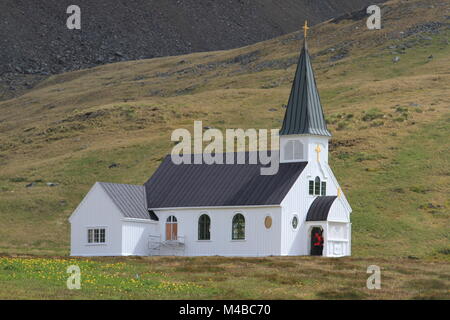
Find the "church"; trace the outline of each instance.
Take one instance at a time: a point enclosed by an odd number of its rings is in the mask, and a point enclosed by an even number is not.
[[[260,175],[260,164],[174,164],[169,154],[144,185],[133,185],[97,182],[91,189],[69,218],[71,226],[71,256],[141,256],[164,255],[199,256],[282,256],[311,255],[331,257],[351,256],[351,230],[350,215],[352,210],[328,163],[330,133],[327,128],[307,46],[305,25],[305,36],[285,114],[279,138],[279,171],[273,175]]]

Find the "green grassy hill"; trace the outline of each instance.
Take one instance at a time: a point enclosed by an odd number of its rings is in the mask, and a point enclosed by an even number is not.
[[[141,184],[149,177],[173,145],[169,138],[173,129],[181,127],[192,129],[194,120],[203,120],[205,126],[220,128],[280,128],[301,43],[299,32],[239,49],[120,63],[50,77],[15,99],[0,102],[0,252],[15,253],[67,255],[69,250],[69,224],[67,219],[95,181]],[[447,259],[449,254],[450,134],[450,2],[442,0],[416,0],[412,1],[391,1],[382,7],[382,30],[368,31],[364,20],[356,16],[320,24],[312,29],[309,44],[325,114],[333,135],[330,162],[353,208],[353,255],[357,257],[387,256]],[[120,166],[108,168],[113,162]],[[58,183],[49,188],[49,182]]]

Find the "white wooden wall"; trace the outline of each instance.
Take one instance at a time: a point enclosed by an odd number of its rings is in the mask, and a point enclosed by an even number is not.
[[[165,236],[165,222],[170,215],[174,215],[177,219],[178,223],[178,235],[185,237],[185,247],[184,251],[166,250],[159,253],[163,255],[177,255],[200,256],[220,255],[223,256],[259,256],[280,255],[280,234],[281,224],[280,217],[281,207],[259,207],[257,208],[247,208],[239,209],[227,208],[193,209],[159,210],[155,211],[160,220],[159,231],[163,240]],[[245,240],[232,240],[232,221],[233,217],[236,213],[240,213],[244,215],[245,219]],[[211,220],[211,240],[198,240],[198,219],[201,214],[208,214]],[[272,227],[267,230],[264,224],[265,217],[269,215],[272,217]]]
[[[327,248],[326,255],[332,257],[346,256],[351,255],[351,234],[350,213],[346,209],[341,199],[336,199],[330,209],[330,213],[328,217],[328,227]]]
[[[71,225],[71,256],[117,256],[122,255],[122,232],[121,221],[122,215],[118,209],[107,195],[100,185],[96,183],[91,189],[77,208],[72,215],[70,219]],[[87,239],[87,228],[106,228],[106,244],[88,244]]]
[[[150,235],[154,235],[159,233],[159,226],[157,221],[156,221],[137,219],[134,221],[129,221],[132,219],[123,221],[122,226],[122,255],[132,255],[145,256],[149,255],[149,246],[148,240]]]
[[[314,180],[316,176],[320,176],[321,181],[327,181],[327,190],[326,195],[337,195],[337,190],[339,186],[336,181],[330,168],[326,162],[317,163],[317,158],[309,163],[298,179],[282,203],[282,210],[281,255],[310,255],[310,241],[311,223],[306,223],[306,217],[309,207],[317,196],[309,195],[309,180]],[[350,215],[349,207],[345,206],[346,199],[336,199],[330,209],[328,221],[346,222],[348,231],[348,240],[346,245],[340,244],[335,246],[342,246],[343,255],[350,255],[351,253]],[[334,243],[324,243],[324,247],[330,247],[329,252],[324,250],[324,255],[330,253],[330,256],[334,256],[331,252],[340,252],[338,248],[334,250]],[[299,219],[299,226],[295,231],[292,227],[292,219],[295,214]],[[321,226],[325,232],[328,227],[327,222],[316,222],[313,226]],[[325,240],[329,235],[325,234]]]

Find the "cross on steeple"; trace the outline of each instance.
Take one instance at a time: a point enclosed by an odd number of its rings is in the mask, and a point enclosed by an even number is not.
[[[316,149],[315,147],[315,151],[317,152],[317,160],[319,163],[319,155],[322,150],[321,151],[320,145],[317,145]]]
[[[307,33],[310,28],[308,26],[307,20],[305,20],[305,23],[303,27],[304,31],[304,37],[306,40],[307,36]]]

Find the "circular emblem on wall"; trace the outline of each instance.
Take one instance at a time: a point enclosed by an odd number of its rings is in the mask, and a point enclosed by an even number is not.
[[[298,220],[297,216],[294,216],[292,219],[292,225],[293,229],[297,229],[298,224]]]
[[[272,218],[270,216],[266,216],[264,222],[265,227],[268,229],[270,229],[272,225]]]

